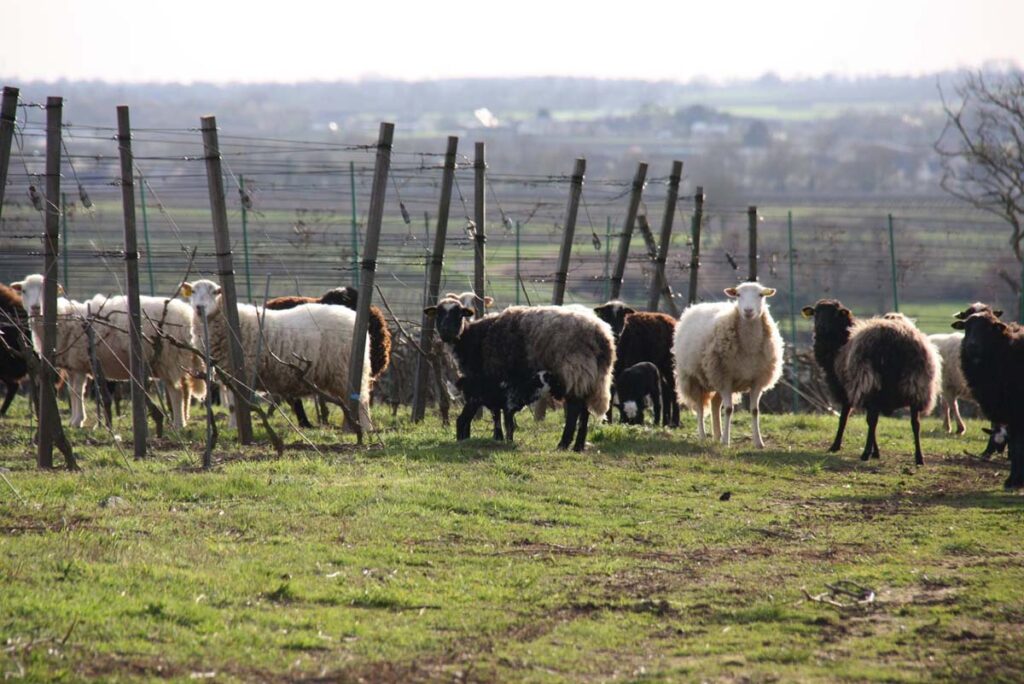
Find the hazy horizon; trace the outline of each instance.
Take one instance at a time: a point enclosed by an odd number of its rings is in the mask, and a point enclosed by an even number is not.
[[[769,73],[787,81],[830,76],[848,79],[883,76],[911,77],[996,63],[1020,63],[1024,55],[1016,28],[1024,23],[1024,4],[1010,0],[978,0],[968,13],[954,0],[891,2],[868,0],[857,5],[790,0],[759,7],[735,0],[693,10],[676,6],[631,13],[580,3],[543,3],[527,0],[508,7],[458,0],[436,8],[399,0],[384,13],[368,5],[325,6],[305,0],[294,0],[283,13],[279,4],[250,3],[243,6],[183,0],[173,5],[128,3],[112,0],[84,3],[71,0],[41,0],[30,5],[17,4],[6,9],[8,43],[0,56],[0,76],[21,81],[92,80],[128,84],[360,82],[369,80],[424,81],[501,78],[586,78],[718,84],[756,79]]]

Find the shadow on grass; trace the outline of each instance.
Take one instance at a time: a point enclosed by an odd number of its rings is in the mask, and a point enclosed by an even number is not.
[[[923,507],[946,507],[960,509],[975,509],[1017,511],[1024,510],[1024,498],[1014,492],[1006,492],[1001,487],[986,491],[967,492],[952,494],[937,493],[932,491],[926,491],[897,495],[838,495],[821,498],[824,501],[849,506],[856,506],[872,508],[892,508],[904,503],[908,508]]]
[[[820,468],[833,472],[846,472],[871,469],[871,465],[861,462],[858,456],[845,456],[833,454],[823,451],[778,451],[767,450],[763,451],[743,451],[736,454],[737,458],[752,463],[769,466],[773,465],[796,466],[807,468]]]

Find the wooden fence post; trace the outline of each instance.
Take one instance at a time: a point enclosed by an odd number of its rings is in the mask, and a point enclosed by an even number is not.
[[[659,246],[656,261],[656,269],[651,284],[648,301],[648,310],[657,312],[659,296],[664,296],[666,306],[671,314],[678,318],[679,314],[678,307],[673,299],[665,271],[679,189],[683,168],[683,161],[673,161],[661,228]]]
[[[146,394],[146,370],[142,344],[142,327],[138,263],[139,254],[137,245],[133,161],[129,108],[123,105],[117,107],[118,130],[121,170],[121,183],[124,217],[124,254],[128,295],[131,390],[134,457],[140,459],[145,457],[148,432]]]
[[[59,275],[58,268],[60,218],[60,189],[62,114],[62,97],[48,97],[46,107],[47,129],[44,258],[44,282],[42,360],[39,377],[40,395],[40,405],[37,465],[41,468],[52,468],[55,434],[60,428],[60,419],[56,403],[54,386],[56,378],[55,360],[56,352],[56,319]]]
[[[476,298],[476,318],[482,317],[484,312],[486,245],[486,201],[485,194],[486,174],[485,143],[476,141],[475,147],[474,175],[475,179],[474,188],[475,241],[474,264],[474,291]]]
[[[688,298],[688,304],[692,305],[697,302],[698,277],[700,261],[700,241],[703,218],[703,205],[705,197],[702,186],[698,186],[694,198],[695,205],[691,228],[692,232],[692,248],[690,266],[690,274]]]
[[[571,182],[570,191],[557,270],[554,276],[554,286],[552,300],[552,305],[563,305],[568,270],[574,236],[578,210],[583,187],[586,167],[586,160],[582,158],[576,159]]]
[[[441,275],[443,267],[444,253],[450,209],[458,146],[458,136],[449,136],[446,150],[440,194],[436,230],[433,249],[428,265],[428,284],[423,307],[435,305],[439,297]],[[412,416],[414,422],[421,422],[425,415],[427,373],[430,360],[421,353],[417,355]],[[433,318],[424,311],[422,315],[419,347],[425,353],[431,353],[433,342]]]
[[[201,128],[203,140],[219,277],[222,290],[222,303],[230,337],[229,343],[231,366],[230,371],[236,381],[230,385],[239,387],[242,391],[236,394],[235,411],[239,440],[242,444],[251,444],[253,437],[250,411],[251,389],[245,389],[244,384],[248,376],[245,370],[244,357],[241,342],[233,261],[228,226],[225,195],[215,115],[201,117]]]
[[[17,105],[19,96],[19,88],[4,86],[0,108],[0,218],[2,216],[11,148],[16,122]]]
[[[377,254],[382,223],[394,130],[394,123],[382,122],[380,126],[373,182],[367,221],[361,268],[361,291],[357,304],[357,313],[349,367],[351,414],[356,423],[354,427],[358,441],[362,444],[362,433],[360,418],[363,414],[360,403],[362,375],[370,305],[373,295]]]
[[[758,277],[758,217],[757,206],[748,206],[748,281],[757,281]]]
[[[646,162],[640,162],[634,177],[629,204],[620,240],[616,263],[611,279],[610,298],[614,300],[619,298],[629,250],[630,242],[645,183],[648,166]]]

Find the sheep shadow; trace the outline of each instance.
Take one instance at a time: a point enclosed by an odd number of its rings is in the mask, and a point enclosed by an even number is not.
[[[869,465],[860,460],[858,456],[846,456],[829,453],[824,449],[817,451],[804,450],[800,451],[762,450],[751,450],[739,451],[735,454],[736,458],[756,465],[798,467],[806,469],[820,468],[827,471],[834,472],[869,471],[873,469],[874,464]]]
[[[898,503],[907,504],[898,508],[944,507],[958,509],[976,509],[1017,513],[1024,508],[1024,498],[1019,493],[1004,491],[998,484],[990,490],[961,492],[957,493],[938,493],[927,491],[902,494],[896,499],[891,494],[883,495],[836,495],[824,497],[817,500],[844,506],[877,509],[893,508]]]

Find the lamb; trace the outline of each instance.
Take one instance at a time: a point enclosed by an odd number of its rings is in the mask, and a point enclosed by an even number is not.
[[[575,451],[582,451],[585,446],[590,414],[603,415],[609,408],[612,369],[615,359],[613,334],[610,327],[591,313],[584,313],[569,307],[548,306],[536,307],[510,307],[498,314],[470,323],[474,311],[454,297],[447,297],[424,311],[435,316],[435,324],[441,340],[452,346],[464,374],[477,374],[492,382],[508,381],[520,374],[549,370],[565,392],[566,422],[558,447],[565,450],[571,442]]]
[[[879,414],[890,415],[898,409],[909,407],[915,443],[915,461],[917,465],[924,465],[920,444],[920,415],[929,413],[934,407],[940,388],[942,360],[937,350],[919,330],[905,317],[856,320],[851,312],[838,301],[822,299],[814,305],[803,309],[803,316],[814,319],[814,349],[816,359],[824,371],[830,388],[842,408],[836,437],[829,451],[838,451],[841,446],[846,421],[852,408],[863,408],[867,413],[868,435],[861,459],[879,458],[880,454],[875,434]]]
[[[308,383],[312,383],[322,392],[340,402],[349,396],[349,363],[354,334],[355,312],[344,307],[304,304],[288,310],[278,311],[241,304],[238,308],[241,344],[247,373],[256,373],[256,389],[288,398],[296,398],[313,394]],[[229,334],[222,304],[221,287],[212,281],[206,279],[182,284],[181,289],[199,318],[205,313],[208,321],[211,356],[220,367],[227,368],[229,360]],[[357,419],[364,432],[372,429],[369,411],[370,381],[369,345],[366,344],[362,376],[359,381],[360,409]],[[308,366],[301,377],[289,363]]]
[[[375,306],[369,306],[368,332],[370,344],[370,367],[371,381],[376,381],[384,372],[390,363],[391,349],[391,333],[381,310]],[[272,310],[287,310],[303,304],[315,303],[344,306],[355,311],[358,301],[358,290],[350,287],[340,287],[328,291],[318,298],[298,296],[284,296],[271,299],[266,302],[265,307]],[[297,399],[292,402],[292,407],[299,425],[304,428],[312,427],[303,407],[301,399]]]
[[[504,438],[510,442],[514,441],[515,423],[514,415],[527,405],[549,395],[557,399],[564,397],[564,390],[555,376],[548,371],[544,370],[525,376],[518,376],[495,383],[481,375],[464,375],[457,380],[456,386],[469,401],[474,401],[491,411],[495,421],[495,431],[496,439],[500,439],[500,426],[497,422],[500,416],[504,417]],[[468,426],[465,430],[468,437]],[[472,412],[468,416],[471,420]]]
[[[734,288],[727,288],[724,293],[737,301],[698,304],[687,307],[676,325],[673,346],[676,371],[676,388],[680,401],[697,412],[698,437],[705,438],[704,411],[710,401],[714,436],[727,446],[730,442],[731,423],[735,394],[749,391],[752,418],[753,444],[759,449],[764,447],[759,420],[759,402],[762,393],[773,387],[782,375],[783,341],[765,300],[776,293],[775,289],[767,288],[756,282],[746,282]],[[720,422],[720,407],[725,406],[724,427]]]
[[[94,332],[96,358],[107,380],[130,380],[130,347],[128,333],[128,302],[125,296],[108,297],[96,295],[88,302],[79,302],[60,297],[57,303],[57,335],[55,367],[68,369],[70,376],[72,413],[70,425],[80,428],[87,420],[86,406],[83,395],[87,377],[93,373],[85,326],[91,322]],[[206,387],[202,378],[205,368],[203,361],[190,351],[162,338],[166,336],[185,344],[194,346],[192,310],[177,300],[140,296],[142,319],[143,353],[149,376],[163,380],[170,399],[173,427],[182,429],[187,423],[191,396],[205,397]],[[12,285],[22,296],[32,324],[35,348],[41,351],[44,276],[33,274]]]
[[[1017,326],[1010,326],[998,319],[991,310],[969,315],[966,320],[957,320],[952,325],[953,329],[963,330],[965,335],[961,350],[961,361],[963,372],[972,393],[985,415],[995,423],[1006,425],[1008,430],[1008,447],[1011,464],[1010,473],[1003,486],[1008,489],[1024,487],[1024,404],[1020,397],[1020,389],[1024,384],[1024,330]]]
[[[665,409],[661,418],[663,425],[679,426],[679,406],[674,387],[674,362],[672,346],[676,320],[665,314],[654,312],[638,312],[616,299],[594,308],[595,313],[611,326],[615,335],[617,360],[614,372],[616,378],[623,370],[641,362],[652,362],[657,366],[662,381],[661,404]]]
[[[644,425],[644,410],[647,399],[651,399],[654,415],[654,425],[660,423],[663,407],[661,399],[663,382],[657,366],[650,362],[640,362],[625,369],[615,376],[613,387],[613,402],[619,409],[621,422],[628,424]]]
[[[0,379],[6,387],[6,394],[0,409],[0,417],[5,416],[9,407],[16,395],[21,381],[27,377],[28,368],[23,355],[29,333],[27,325],[27,316],[23,307],[22,298],[17,291],[0,283]]]

